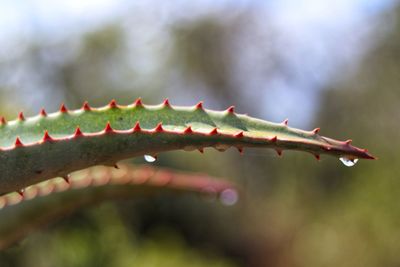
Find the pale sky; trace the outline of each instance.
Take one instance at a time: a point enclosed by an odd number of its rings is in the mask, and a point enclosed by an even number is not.
[[[170,20],[178,20],[184,18],[192,18],[233,6],[252,7],[256,6],[259,14],[267,16],[278,32],[277,40],[286,46],[282,54],[296,74],[292,81],[284,80],[278,76],[271,80],[265,81],[264,86],[269,88],[270,92],[264,103],[265,111],[278,120],[288,116],[299,125],[307,125],[316,109],[315,100],[318,96],[315,92],[324,86],[327,81],[345,67],[351,68],[374,41],[367,38],[375,26],[373,22],[376,15],[393,5],[396,1],[386,0],[340,0],[330,1],[312,0],[238,1],[216,0],[192,1],[181,0],[169,1],[143,0],[139,1],[119,0],[72,0],[64,1],[42,0],[0,0],[0,41],[2,45],[0,52],[0,59],[14,56],[24,49],[20,41],[35,39],[50,42],[72,36],[100,26],[119,17],[146,12],[150,14],[152,23],[146,26],[156,28]],[[275,108],[276,101],[280,103],[280,109]],[[300,101],[303,105],[295,105]],[[150,62],[145,58],[141,60]],[[259,22],[262,23],[262,15]]]

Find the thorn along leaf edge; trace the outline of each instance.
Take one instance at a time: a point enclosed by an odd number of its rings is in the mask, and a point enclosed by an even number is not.
[[[289,127],[287,119],[278,124],[235,113],[233,105],[224,111],[216,111],[205,109],[202,101],[191,107],[172,106],[168,98],[159,105],[144,105],[139,97],[133,104],[125,106],[117,104],[116,100],[111,100],[108,105],[98,108],[91,107],[86,101],[79,110],[68,110],[65,104],[61,104],[59,111],[49,114],[42,108],[38,116],[29,118],[20,113],[15,121],[8,122],[3,116],[0,121],[0,194],[18,190],[32,184],[59,176],[64,177],[74,171],[97,165],[113,166],[122,159],[148,154],[154,155],[160,152],[180,149],[204,151],[204,147],[213,147],[222,152],[230,147],[236,147],[241,154],[244,147],[262,147],[275,149],[280,156],[283,150],[297,150],[311,153],[315,158],[320,159],[320,154],[326,154],[351,160],[361,159],[375,159],[368,151],[352,146],[351,140],[340,141],[318,135],[321,129],[317,128],[309,132]]]

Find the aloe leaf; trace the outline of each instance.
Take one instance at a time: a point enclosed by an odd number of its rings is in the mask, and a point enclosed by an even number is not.
[[[235,113],[233,106],[224,111],[204,110],[202,101],[192,107],[184,107],[172,106],[167,99],[162,104],[153,106],[144,105],[139,98],[132,105],[120,106],[113,100],[107,106],[100,108],[92,108],[86,102],[80,110],[69,111],[64,104],[57,113],[47,114],[43,109],[36,117],[26,118],[21,112],[16,120],[7,122],[4,118],[0,119],[0,194],[23,189],[32,184],[55,177],[64,177],[74,171],[97,165],[113,165],[123,159],[147,154],[156,155],[161,152],[180,149],[201,151],[208,146],[223,151],[232,146],[242,151],[244,147],[274,148],[279,154],[286,149],[310,152],[318,159],[322,153],[351,160],[360,158],[374,159],[366,150],[351,146],[351,140],[339,141],[319,135],[319,127],[311,131],[306,131],[289,127],[287,120],[282,123],[274,123]]]
[[[174,172],[166,169],[158,169],[147,166],[135,166],[123,164],[118,170],[110,167],[94,167],[72,174],[68,180],[54,179],[27,187],[23,197],[15,192],[0,196],[0,250],[6,248],[25,237],[26,235],[79,209],[105,200],[122,199],[128,198],[132,199],[145,198],[164,193],[184,193],[189,192],[203,194],[218,194],[227,190],[236,190],[234,185],[227,181],[200,174]]]

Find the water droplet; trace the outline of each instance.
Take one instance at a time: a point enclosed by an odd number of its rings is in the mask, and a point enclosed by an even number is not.
[[[221,203],[227,206],[231,206],[236,204],[238,200],[239,197],[237,191],[233,189],[224,189],[226,190],[222,191],[219,198],[220,198]]]
[[[156,157],[149,155],[144,155],[144,159],[148,162],[151,163],[156,161]]]
[[[356,158],[352,159],[345,157],[341,157],[340,160],[345,166],[350,167],[354,166],[358,161],[358,159]]]

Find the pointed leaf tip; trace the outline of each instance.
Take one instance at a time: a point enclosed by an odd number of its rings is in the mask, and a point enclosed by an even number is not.
[[[66,104],[62,103],[59,110],[61,113],[67,113],[68,111],[68,110],[65,105]]]
[[[365,153],[364,151],[365,155],[366,160],[367,159],[376,160],[379,158],[372,155],[368,152],[368,149]]]

